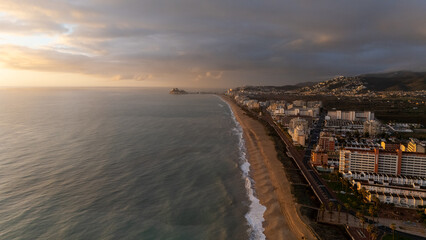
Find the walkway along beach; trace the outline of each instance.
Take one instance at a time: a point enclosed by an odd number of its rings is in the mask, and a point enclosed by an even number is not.
[[[250,174],[255,182],[255,189],[261,204],[267,208],[264,214],[265,220],[263,224],[267,239],[280,239],[284,240],[295,239],[317,239],[300,217],[297,211],[294,199],[291,193],[290,184],[287,179],[281,162],[277,159],[277,153],[275,149],[274,143],[267,134],[262,124],[256,120],[246,115],[244,111],[231,100],[223,95],[222,99],[228,103],[241,126],[244,132],[244,136],[248,157],[250,164]]]

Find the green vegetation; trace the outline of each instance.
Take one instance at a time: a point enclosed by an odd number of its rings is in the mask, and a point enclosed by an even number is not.
[[[357,212],[359,212],[360,216],[367,216],[376,217],[380,206],[380,201],[375,201],[371,203],[366,200],[367,192],[363,189],[358,190],[349,183],[349,181],[340,176],[340,174],[336,172],[331,173],[322,173],[321,177],[326,180],[326,184],[334,191],[337,193],[338,198],[344,205]]]
[[[339,225],[334,225],[318,223],[313,222],[310,225],[315,232],[320,236],[320,239],[325,239],[342,240],[346,240],[350,239],[346,232],[345,228],[343,226]]]
[[[359,76],[362,81],[365,82],[369,90],[378,91],[411,91],[426,90],[426,73],[424,72],[399,71],[395,72],[372,74],[367,74]]]
[[[426,132],[416,132],[416,131],[412,133],[400,133],[395,135],[395,137],[399,138],[400,140],[401,138],[403,139],[416,138],[420,140],[426,140]]]
[[[418,209],[417,213],[420,219],[419,221],[425,225],[426,225],[426,204],[425,206],[421,206],[421,208],[419,205],[419,211]]]
[[[317,203],[316,197],[313,192],[311,188],[309,186],[297,185],[292,184],[291,188],[291,192],[296,199],[299,204],[301,204],[311,206],[316,206],[318,202]]]
[[[395,232],[395,237],[394,239],[392,234],[387,234],[384,236],[383,236],[382,240],[394,240],[392,239],[397,240],[410,240],[410,238],[403,237],[399,235],[399,234]]]

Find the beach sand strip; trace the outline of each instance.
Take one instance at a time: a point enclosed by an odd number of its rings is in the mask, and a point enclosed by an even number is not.
[[[296,204],[291,192],[290,184],[287,178],[282,164],[278,159],[274,143],[271,138],[267,134],[266,130],[260,122],[246,115],[246,113],[230,99],[222,95],[222,99],[226,101],[230,106],[237,120],[240,124],[243,130],[250,168],[250,174],[255,183],[254,188],[260,203],[266,207],[264,215],[265,220],[263,224],[265,230],[264,232],[267,239],[287,240],[292,239],[316,239],[316,238],[306,224],[300,217],[298,213]]]

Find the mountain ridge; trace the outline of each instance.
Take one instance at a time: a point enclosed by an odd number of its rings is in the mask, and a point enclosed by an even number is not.
[[[339,76],[332,79],[317,83],[312,86],[304,87],[298,89],[298,92],[308,92],[321,94],[322,93],[333,93],[344,92],[356,94],[369,92],[392,91],[419,91],[426,90],[426,72],[397,71],[395,72],[364,74],[352,77]]]

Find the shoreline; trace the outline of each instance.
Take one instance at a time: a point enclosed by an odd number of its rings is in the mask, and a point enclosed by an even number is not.
[[[299,215],[294,198],[291,193],[290,185],[283,168],[282,163],[278,160],[274,142],[268,136],[264,127],[260,122],[246,115],[246,113],[229,98],[224,96],[218,96],[227,103],[243,131],[243,136],[245,144],[248,162],[250,163],[250,176],[254,182],[254,188],[261,205],[265,206],[266,210],[263,215],[264,220],[263,223],[264,233],[267,239],[303,239],[316,239],[316,238]]]

